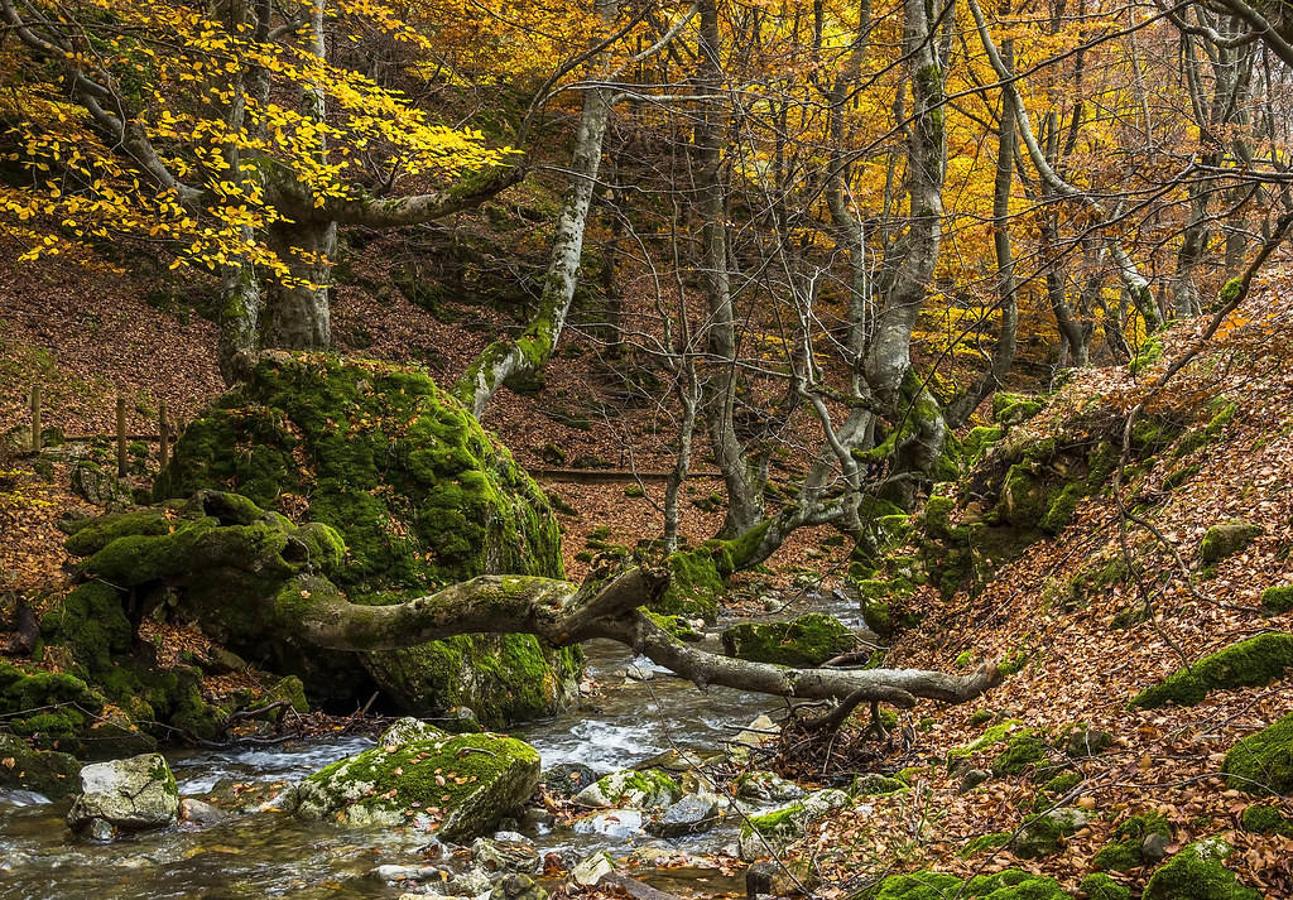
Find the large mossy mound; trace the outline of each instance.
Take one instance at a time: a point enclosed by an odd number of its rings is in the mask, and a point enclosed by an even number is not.
[[[1240,883],[1234,874],[1222,864],[1231,851],[1228,845],[1217,839],[1209,839],[1186,847],[1155,871],[1146,886],[1142,896],[1143,900],[1182,900],[1187,897],[1193,900],[1260,900],[1262,893]]]
[[[778,622],[750,622],[738,624],[724,631],[722,639],[727,655],[746,660],[798,667],[817,667],[833,658],[856,648],[857,640],[854,632],[834,617],[820,613],[810,613],[791,620]]]
[[[1293,712],[1266,728],[1237,743],[1227,755],[1222,766],[1230,787],[1255,794],[1278,794],[1293,795]]]
[[[232,490],[267,509],[330,526],[344,539],[346,557],[331,578],[357,603],[385,603],[486,573],[562,576],[559,530],[549,502],[535,483],[470,414],[420,370],[367,360],[347,360],[328,354],[274,354],[262,359],[246,382],[224,395],[188,426],[155,486],[156,498],[182,497],[204,489]],[[571,696],[580,661],[576,650],[552,650],[530,635],[469,636],[408,649],[363,655],[364,666],[383,691],[408,713],[432,715],[458,705],[470,706],[487,726],[553,713]]]
[[[1163,681],[1144,690],[1132,700],[1134,707],[1155,708],[1170,703],[1190,707],[1203,700],[1210,691],[1247,687],[1262,686],[1282,677],[1293,667],[1293,633],[1263,633],[1232,645],[1197,661],[1188,669],[1178,670]]]

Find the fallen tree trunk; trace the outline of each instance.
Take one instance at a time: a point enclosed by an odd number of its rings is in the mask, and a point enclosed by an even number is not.
[[[991,665],[965,677],[919,669],[867,669],[795,668],[723,656],[680,641],[641,610],[660,597],[669,583],[666,571],[634,566],[610,577],[581,584],[537,577],[481,576],[401,604],[375,607],[352,604],[323,579],[303,578],[299,592],[309,596],[309,603],[299,606],[303,638],[316,645],[341,650],[393,649],[467,633],[530,633],[558,647],[595,638],[616,640],[703,689],[715,685],[777,696],[812,700],[852,698],[912,707],[919,698],[955,704],[976,698],[1001,681],[1001,674]]]
[[[684,642],[667,630],[667,619],[649,611],[671,587],[670,561],[596,572],[582,585],[556,578],[524,575],[483,575],[455,583],[435,592],[383,606],[355,602],[329,577],[345,570],[344,548],[333,529],[317,523],[296,525],[277,513],[264,512],[242,496],[211,491],[177,502],[82,523],[67,544],[72,552],[86,557],[80,574],[113,586],[140,616],[165,600],[177,613],[242,650],[254,650],[267,658],[323,658],[328,651],[380,654],[465,635],[532,635],[558,649],[596,638],[614,639],[704,689],[716,685],[782,697],[818,700],[880,701],[910,707],[920,698],[955,704],[975,698],[999,682],[1001,675],[992,665],[966,677],[913,669],[794,668],[727,657]]]

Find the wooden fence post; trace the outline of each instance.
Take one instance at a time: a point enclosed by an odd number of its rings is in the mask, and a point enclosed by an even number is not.
[[[126,402],[124,396],[118,394],[116,401],[116,417],[117,459],[118,477],[124,477],[127,473],[127,443],[126,420]]]
[[[161,400],[159,406],[159,437],[160,441],[159,452],[159,466],[164,469],[168,463],[169,455],[170,428],[167,413],[166,400]]]
[[[42,448],[42,408],[41,385],[33,384],[31,388],[31,450],[38,453]]]

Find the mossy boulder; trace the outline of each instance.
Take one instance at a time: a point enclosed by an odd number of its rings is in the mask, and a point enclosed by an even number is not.
[[[1212,691],[1265,685],[1284,676],[1293,666],[1293,632],[1268,632],[1246,639],[1200,659],[1188,669],[1178,670],[1163,681],[1144,690],[1132,700],[1133,707],[1154,708],[1170,703],[1191,707],[1203,700]]]
[[[678,801],[683,793],[682,788],[672,776],[660,769],[622,770],[603,776],[573,797],[576,804],[586,808],[612,808],[663,809]]]
[[[1278,720],[1268,727],[1238,742],[1229,752],[1224,761],[1222,770],[1230,787],[1254,794],[1293,794],[1293,712]]]
[[[810,613],[791,620],[778,622],[749,622],[739,624],[725,630],[721,636],[727,655],[750,661],[771,663],[795,667],[816,667],[837,656],[856,648],[857,640],[852,630],[832,616],[821,613]]]
[[[1262,593],[1260,598],[1262,607],[1270,613],[1278,614],[1293,611],[1293,584],[1267,587]]]
[[[1194,900],[1261,900],[1261,893],[1240,883],[1234,873],[1224,866],[1224,860],[1231,852],[1229,845],[1215,837],[1187,846],[1154,872],[1142,895],[1142,900],[1180,900],[1185,897]]]
[[[779,853],[786,845],[804,835],[809,824],[848,804],[849,796],[843,791],[832,789],[824,789],[775,809],[746,817],[739,832],[739,847],[741,858],[748,861]]]
[[[374,748],[332,764],[304,779],[285,799],[285,809],[303,819],[332,821],[357,827],[417,825],[433,831],[444,840],[459,842],[489,833],[500,820],[522,806],[534,792],[539,780],[540,756],[532,747],[517,739],[489,733],[451,735],[414,720],[404,720],[385,733]]]
[[[153,491],[159,500],[211,489],[237,492],[259,507],[331,527],[344,543],[344,562],[331,576],[354,602],[388,603],[482,574],[562,575],[559,527],[548,499],[508,452],[422,370],[369,360],[343,359],[330,354],[266,354],[245,382],[219,398],[188,426]],[[460,704],[474,709],[486,725],[552,714],[572,696],[580,659],[576,650],[553,650],[529,635],[475,636],[358,657],[372,679],[405,711],[430,715]],[[367,689],[359,679],[337,676],[332,681],[350,681],[355,695]],[[325,686],[306,680],[311,694]]]
[[[1002,425],[1009,426],[1021,424],[1039,413],[1045,407],[1045,400],[1039,397],[1002,391],[994,394],[992,401],[993,420]]]
[[[1028,817],[1011,842],[1011,850],[1022,859],[1036,859],[1051,855],[1059,851],[1067,838],[1073,835],[1087,824],[1087,816],[1082,810],[1073,808],[1060,808]]]
[[[1169,822],[1160,814],[1153,811],[1130,816],[1116,827],[1110,840],[1096,855],[1091,865],[1099,871],[1113,871],[1124,872],[1148,864],[1153,864],[1157,859],[1145,853],[1146,843],[1153,835],[1170,843],[1172,832]]]
[[[1130,889],[1122,885],[1105,873],[1092,873],[1081,880],[1079,888],[1088,900],[1130,900],[1131,894]]]
[[[1293,818],[1283,813],[1277,806],[1268,804],[1255,804],[1246,808],[1241,817],[1241,823],[1245,831],[1256,834],[1265,835],[1277,835],[1293,838]]]
[[[67,822],[73,830],[102,838],[118,831],[138,831],[168,826],[178,821],[179,795],[176,781],[165,759],[159,754],[152,753],[85,766],[80,772],[80,791],[67,815]]]
[[[1019,774],[1047,761],[1047,746],[1042,734],[1034,729],[1023,729],[1013,733],[1005,740],[1005,748],[992,760],[991,769],[994,774],[999,776]]]
[[[0,733],[0,789],[21,789],[36,792],[52,799],[60,799],[76,792],[79,788],[78,777],[82,764],[70,754],[54,751],[33,749],[27,741],[12,735]]]
[[[1248,547],[1255,539],[1263,533],[1263,528],[1256,524],[1240,520],[1234,520],[1212,526],[1206,531],[1199,548],[1199,560],[1206,566],[1212,566]]]
[[[106,698],[77,677],[66,673],[55,673],[0,661],[0,715],[9,729],[18,736],[29,739],[37,748],[58,749],[74,753],[83,753],[81,736],[107,704]]]
[[[1056,880],[1013,868],[995,874],[975,876],[967,880],[951,874],[927,871],[886,877],[867,897],[871,900],[944,900],[953,897],[999,900],[1066,900],[1071,897]]]
[[[725,591],[724,578],[727,573],[722,566],[722,559],[709,548],[702,547],[694,550],[683,550],[671,554],[667,561],[671,576],[670,583],[662,597],[651,607],[654,612],[664,615],[677,615],[689,619],[700,619],[712,624],[718,617],[721,598]]]

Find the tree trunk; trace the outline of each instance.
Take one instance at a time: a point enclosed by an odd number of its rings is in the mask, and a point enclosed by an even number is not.
[[[757,460],[750,459],[737,434],[735,424],[738,343],[728,267],[727,231],[722,149],[726,126],[723,100],[718,99],[724,88],[718,14],[715,0],[702,0],[698,5],[700,15],[698,92],[708,97],[695,130],[698,212],[702,220],[702,266],[709,304],[709,316],[706,335],[713,370],[704,381],[703,409],[707,423],[713,454],[725,480],[728,502],[720,537],[732,537],[754,527],[763,517],[763,468]]]

